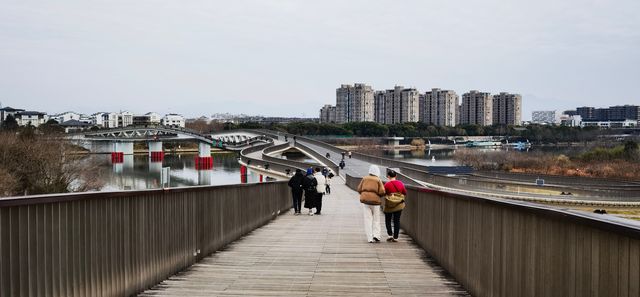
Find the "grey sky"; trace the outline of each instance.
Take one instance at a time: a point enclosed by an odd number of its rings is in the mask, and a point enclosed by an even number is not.
[[[566,109],[582,105],[605,106],[620,104],[640,104],[638,88],[640,73],[640,1],[636,0],[557,0],[521,1],[517,0],[417,1],[314,1],[108,0],[104,1],[70,0],[46,1],[0,0],[0,101],[5,105],[45,111],[52,113],[68,110],[83,112],[129,110],[134,112],[155,111],[160,113],[175,112],[193,116],[222,112],[293,116],[316,116],[322,104],[335,104],[335,88],[342,83],[364,82],[378,89],[392,88],[395,84],[416,87],[422,92],[434,87],[452,89],[461,94],[471,89],[493,92],[506,91],[522,93],[524,109],[523,117],[529,120],[532,109]]]

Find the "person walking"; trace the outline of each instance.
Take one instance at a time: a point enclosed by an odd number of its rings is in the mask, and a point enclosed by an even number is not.
[[[291,178],[288,183],[289,187],[291,187],[293,201],[294,215],[300,215],[301,211],[301,207],[303,191],[303,181],[305,177],[300,169],[296,169],[295,174]]]
[[[396,242],[399,235],[400,223],[400,219],[402,211],[406,205],[405,200],[407,193],[406,189],[403,183],[397,179],[397,173],[390,169],[387,173],[387,178],[389,181],[384,186],[386,194],[384,208],[386,232],[388,236],[387,241]]]
[[[340,169],[344,169],[346,165],[344,161],[345,160],[341,160],[339,164]]]
[[[329,173],[327,176],[326,181],[326,186],[325,195],[329,195],[331,192],[331,186],[330,188],[332,177],[333,179],[334,175],[333,173]]]
[[[352,157],[352,152],[350,151],[349,150],[348,155],[349,159],[353,158]]]
[[[316,179],[312,173],[312,170],[309,174],[309,170],[306,172],[308,173],[306,177],[305,176],[302,183],[304,190],[304,194],[305,198],[304,207],[309,210],[308,214],[313,217],[313,213],[312,209],[316,207],[317,197],[318,194],[317,189],[318,183]]]
[[[341,151],[342,160],[346,159],[345,158],[345,154],[347,153],[343,151],[342,153]]]
[[[327,168],[328,167],[323,167],[321,173],[322,171],[322,175],[326,178],[326,176],[327,176],[329,172]]]
[[[315,199],[315,206],[316,210],[315,215],[319,215],[321,214],[322,204],[322,200],[324,193],[325,195],[326,187],[326,179],[324,175],[322,173],[320,168],[316,166],[314,175],[313,175],[316,180],[317,183],[316,190],[317,193]]]
[[[371,165],[369,168],[369,175],[363,177],[357,189],[358,193],[360,193],[360,201],[363,206],[363,213],[365,234],[369,243],[376,243],[380,241],[380,212],[379,207],[381,203],[381,197],[385,195],[385,191],[384,186],[380,178],[380,171],[379,167],[375,165]]]

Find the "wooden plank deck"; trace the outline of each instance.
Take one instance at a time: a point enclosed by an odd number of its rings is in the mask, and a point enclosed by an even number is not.
[[[362,209],[356,193],[334,179],[333,193],[323,199],[322,216],[312,216],[304,214],[296,217],[290,212],[284,214],[269,224],[260,228],[216,253],[140,295],[145,296],[362,296],[468,296],[467,292],[445,273],[426,253],[402,233],[398,243],[383,242],[376,244],[367,243],[363,229]],[[382,220],[383,235],[387,235]]]

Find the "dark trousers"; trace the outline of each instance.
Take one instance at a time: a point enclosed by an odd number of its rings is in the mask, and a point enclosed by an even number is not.
[[[326,185],[325,192],[326,194],[330,194],[331,190],[330,185]]]
[[[321,211],[322,206],[322,202],[323,194],[317,194],[316,201],[316,214],[319,214]]]
[[[293,203],[293,205],[294,211],[299,213],[301,211],[302,197],[303,192],[301,191],[292,191]]]
[[[400,223],[400,219],[402,211],[400,211],[402,210],[391,213],[385,213],[385,224],[387,231],[387,235],[392,236],[393,234],[393,238],[397,239],[399,235]],[[393,219],[393,233],[391,223]]]

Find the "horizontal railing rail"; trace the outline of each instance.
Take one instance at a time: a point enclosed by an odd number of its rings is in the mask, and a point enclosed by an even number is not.
[[[30,196],[0,199],[0,296],[130,296],[151,287],[267,222],[290,207],[289,188],[285,182],[181,188],[155,190]]]

